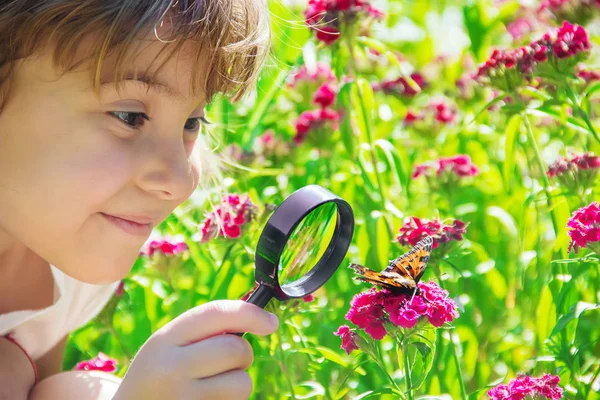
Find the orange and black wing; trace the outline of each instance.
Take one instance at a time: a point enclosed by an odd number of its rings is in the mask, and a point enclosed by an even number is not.
[[[406,277],[394,272],[384,274],[384,273],[377,272],[358,264],[350,264],[350,268],[354,270],[359,276],[354,277],[354,279],[360,280],[398,292],[400,290],[408,292],[412,291],[415,286],[412,279]]]
[[[410,292],[414,291],[426,268],[432,248],[433,242],[432,237],[426,237],[417,243],[417,245],[408,252],[390,262],[388,266],[380,273],[358,264],[350,264],[350,266],[358,275],[355,279],[363,281],[386,288],[395,292]]]
[[[381,273],[385,275],[394,274],[399,274],[412,280],[414,283],[413,288],[419,282],[425,270],[431,254],[433,243],[433,239],[427,235],[427,237],[418,242],[410,251],[391,261],[383,272]]]

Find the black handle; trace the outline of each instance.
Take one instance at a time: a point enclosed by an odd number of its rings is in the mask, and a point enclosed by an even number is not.
[[[246,301],[246,302],[254,304],[261,308],[265,309],[264,308],[272,298],[274,293],[273,289],[267,286],[263,285],[259,285],[250,295]],[[244,333],[237,332],[239,333],[232,333],[238,336],[243,336]]]

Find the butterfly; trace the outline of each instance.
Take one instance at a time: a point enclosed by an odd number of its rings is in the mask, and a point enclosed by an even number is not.
[[[421,278],[425,270],[430,257],[433,243],[433,240],[429,235],[416,244],[411,250],[397,258],[390,261],[387,267],[380,273],[358,264],[350,264],[349,268],[353,269],[358,275],[355,279],[371,283],[378,286],[385,288],[395,293],[407,293],[418,292],[417,285]]]

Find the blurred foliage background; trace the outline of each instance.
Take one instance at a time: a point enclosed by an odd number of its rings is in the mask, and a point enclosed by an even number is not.
[[[515,48],[562,22],[554,14],[518,38],[508,28],[540,2],[476,0],[468,1],[371,1],[386,16],[374,21],[362,17],[333,44],[322,43],[304,21],[307,2],[271,0],[270,7],[273,32],[271,55],[264,68],[255,94],[235,104],[220,96],[208,108],[211,135],[218,141],[218,149],[230,162],[224,183],[228,193],[246,194],[256,207],[251,221],[243,224],[240,238],[220,238],[204,242],[199,237],[210,203],[220,203],[223,190],[197,192],[159,227],[153,237],[184,241],[189,250],[173,255],[140,256],[124,283],[124,289],[96,319],[70,336],[64,369],[102,352],[119,361],[117,375],[122,376],[137,350],[155,330],[189,308],[216,299],[238,299],[253,287],[253,259],[258,236],[271,210],[293,191],[308,184],[319,184],[348,201],[354,209],[356,221],[354,239],[346,259],[332,279],[314,294],[314,300],[270,304],[283,321],[277,333],[266,338],[247,336],[255,351],[255,361],[250,371],[255,383],[254,399],[295,399],[390,398],[387,378],[361,351],[346,355],[334,333],[344,321],[352,297],[369,286],[354,281],[347,265],[353,261],[381,271],[391,259],[407,251],[395,238],[406,217],[458,219],[468,224],[465,238],[427,270],[422,280],[440,279],[462,310],[450,328],[437,330],[431,371],[416,392],[423,398],[485,398],[485,389],[523,373],[538,376],[544,373],[558,374],[567,399],[599,399],[600,277],[598,258],[586,248],[570,253],[567,221],[575,210],[599,199],[597,178],[581,193],[572,193],[547,176],[545,168],[571,151],[600,153],[600,143],[591,130],[598,125],[599,81],[578,83],[572,87],[593,128],[575,111],[569,98],[537,86],[525,90],[526,106],[515,111],[499,92],[476,83],[471,76],[496,48]],[[314,69],[318,63],[331,67],[337,95],[330,108],[340,115],[338,122],[327,121],[314,127],[299,141],[297,123],[303,112],[317,108],[311,98],[322,82],[292,78],[301,67]],[[469,155],[479,174],[436,185],[435,178],[410,178],[416,164],[460,154]],[[427,118],[410,125],[405,118],[441,98],[453,114],[451,123]],[[417,94],[385,92],[381,84],[417,73],[427,82]],[[585,23],[593,46],[585,65],[598,72],[600,24],[597,19]],[[404,374],[387,338],[380,343],[388,371],[401,384]],[[460,393],[458,362],[467,393]]]

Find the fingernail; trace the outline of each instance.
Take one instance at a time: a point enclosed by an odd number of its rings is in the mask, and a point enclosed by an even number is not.
[[[278,327],[279,323],[279,319],[278,318],[275,314],[268,312],[271,323],[274,327]]]

